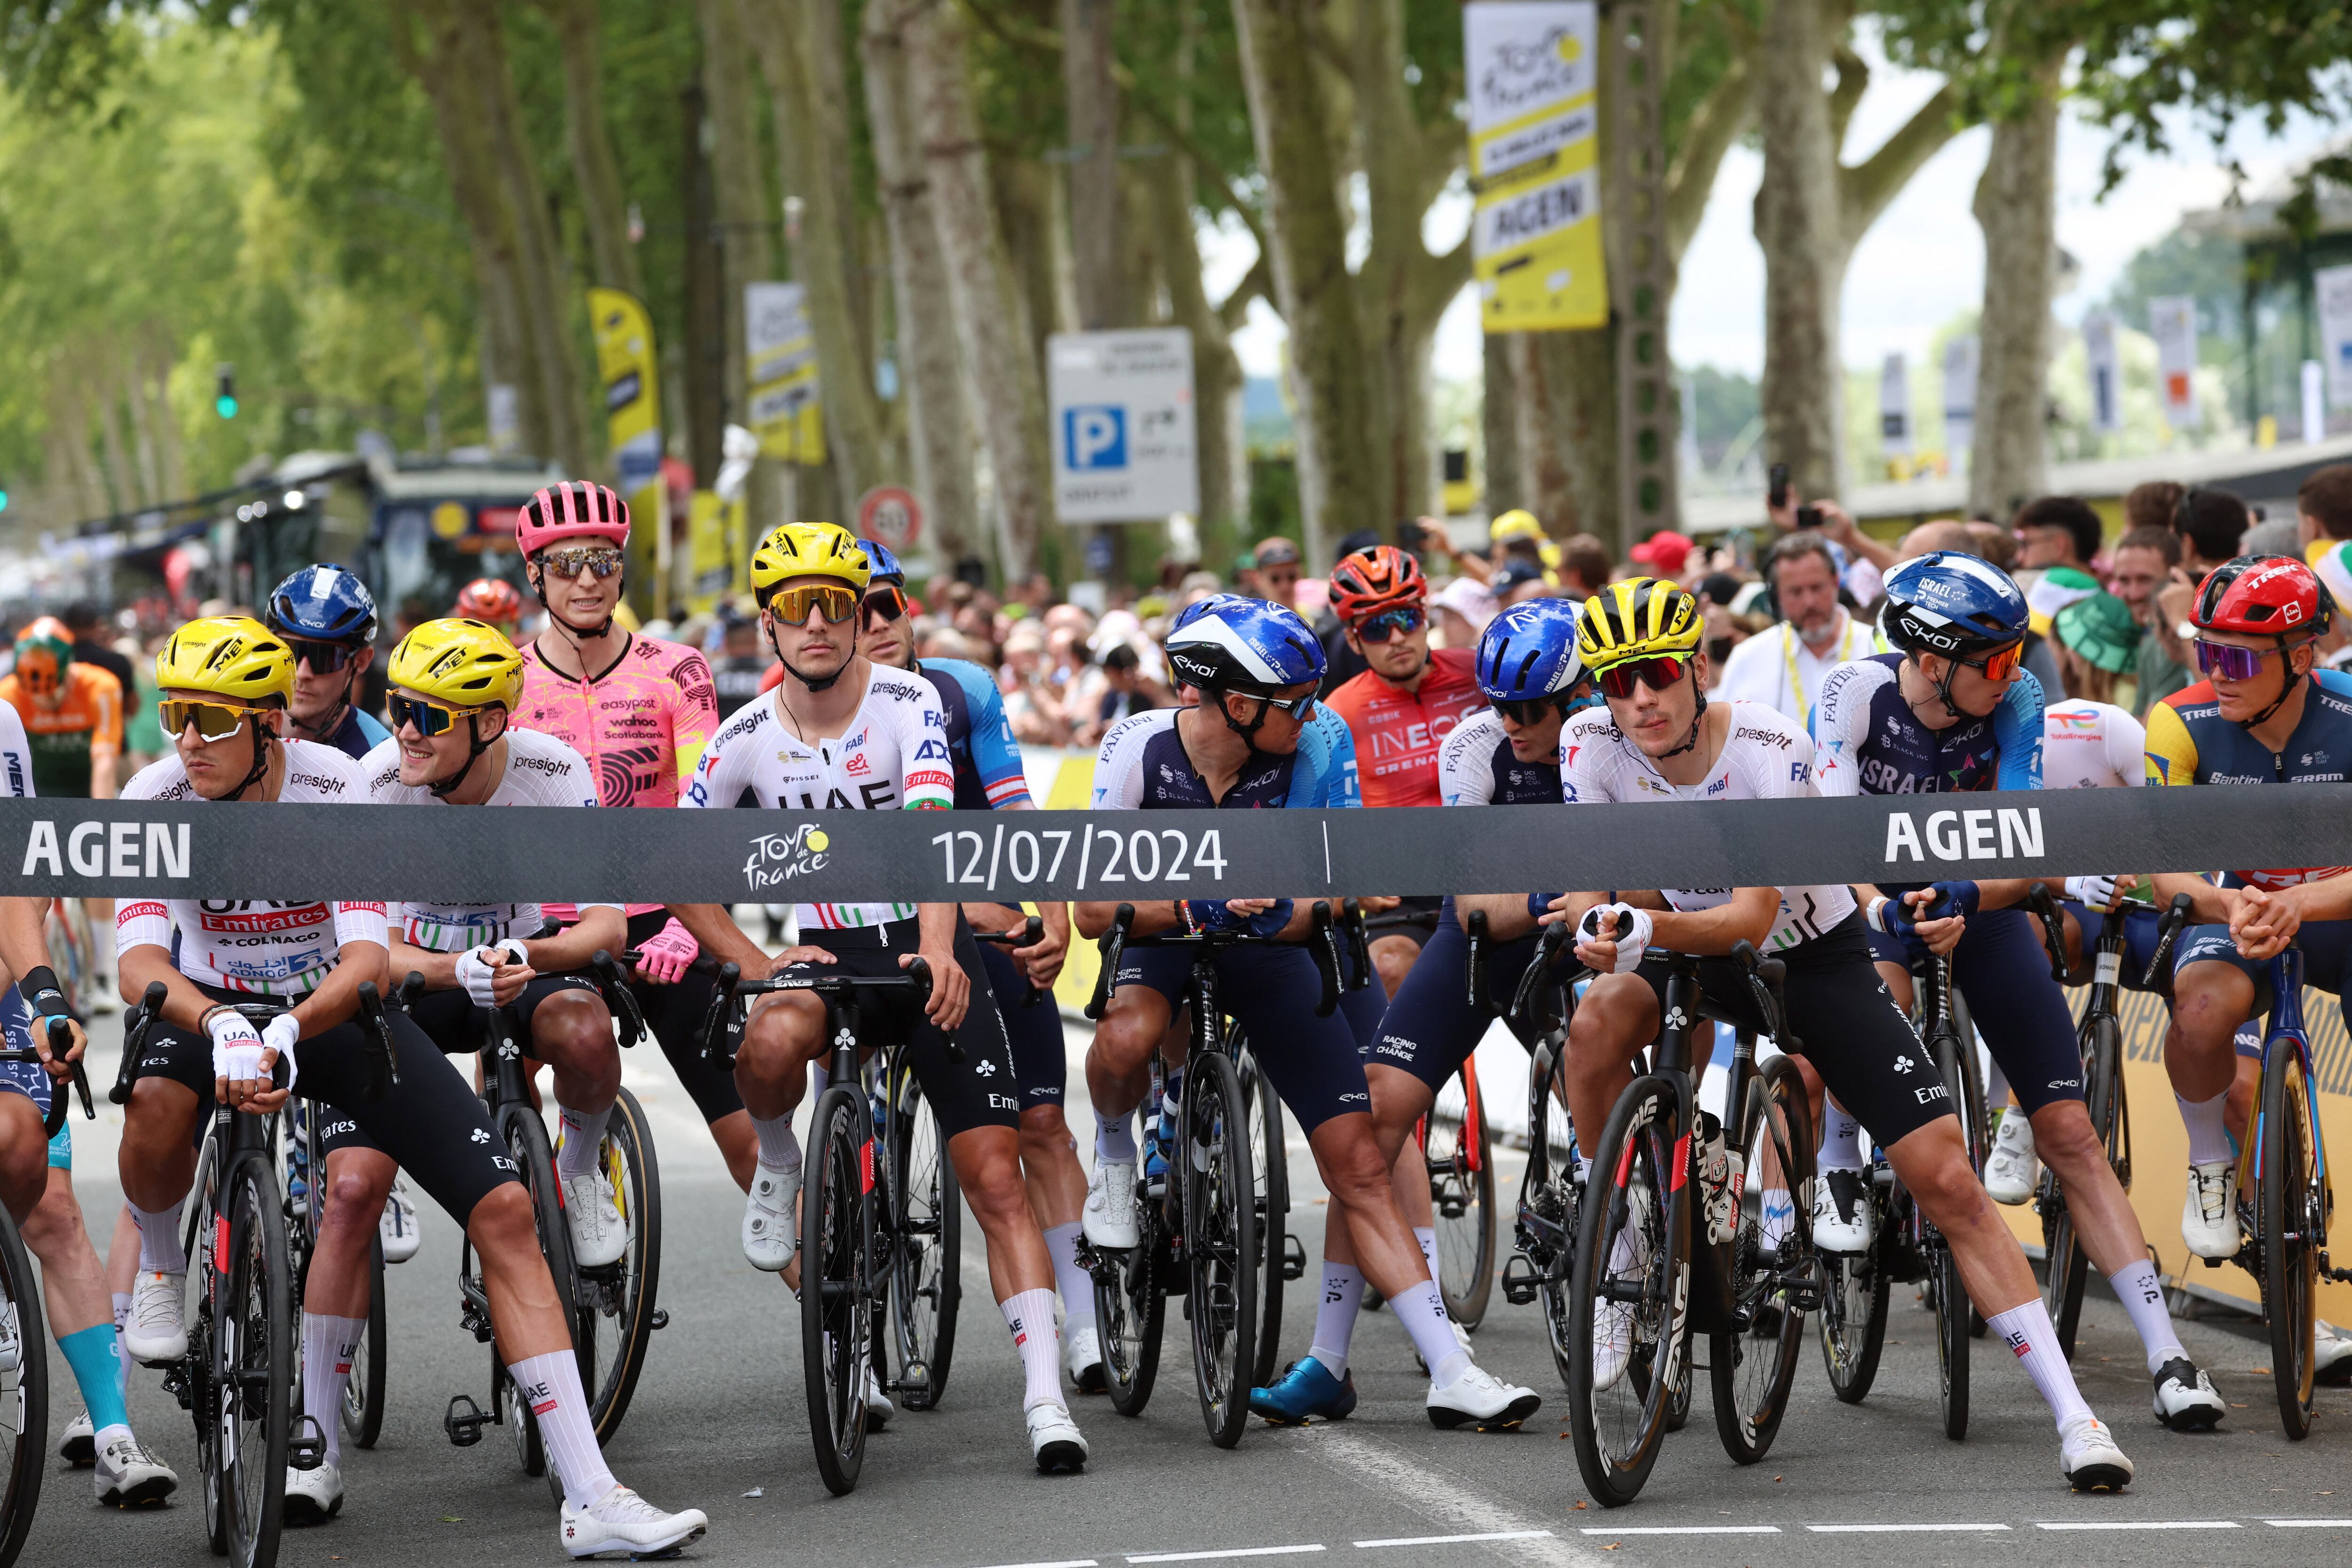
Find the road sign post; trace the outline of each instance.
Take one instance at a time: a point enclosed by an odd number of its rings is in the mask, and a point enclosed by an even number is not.
[[[1053,334],[1048,346],[1048,385],[1056,511],[1063,524],[1162,521],[1173,512],[1198,513],[1200,496],[1191,338],[1183,328]]]

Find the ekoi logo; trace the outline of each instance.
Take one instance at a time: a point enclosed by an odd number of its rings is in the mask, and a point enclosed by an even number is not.
[[[777,886],[799,876],[821,870],[829,861],[830,835],[816,826],[803,824],[784,834],[766,834],[753,840],[743,868],[749,889],[754,892]]]

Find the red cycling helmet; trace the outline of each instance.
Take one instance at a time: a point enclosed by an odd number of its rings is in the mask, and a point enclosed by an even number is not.
[[[1393,607],[1420,605],[1427,598],[1427,581],[1417,561],[1409,553],[1394,546],[1379,545],[1344,556],[1331,572],[1329,603],[1341,622],[1349,624]]]
[[[524,608],[520,595],[511,584],[498,578],[481,578],[467,585],[457,596],[453,613],[456,616],[497,624],[512,623],[520,619]]]
[[[628,505],[605,486],[584,481],[567,481],[538,490],[519,512],[516,528],[518,545],[526,559],[569,538],[593,538],[624,548],[628,539],[630,520]]]
[[[2309,566],[2297,558],[2277,555],[2240,556],[2214,569],[2200,585],[2192,610],[2193,624],[2200,629],[2281,637],[2326,633],[2335,610],[2331,595]]]

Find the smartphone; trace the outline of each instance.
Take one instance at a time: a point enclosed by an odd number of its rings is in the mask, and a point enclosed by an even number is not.
[[[1815,505],[1801,505],[1795,511],[1796,526],[1799,530],[1818,530],[1823,526],[1823,514],[1822,509]]]
[[[1776,462],[1769,467],[1769,474],[1768,506],[1775,510],[1785,507],[1788,501],[1790,471],[1787,463]]]

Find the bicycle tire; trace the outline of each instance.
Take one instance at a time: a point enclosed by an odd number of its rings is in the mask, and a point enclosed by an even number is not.
[[[1553,1053],[1540,1086],[1530,1080],[1529,1129],[1542,1128],[1540,1141],[1531,1135],[1523,1209],[1545,1229],[1522,1222],[1522,1229],[1547,1257],[1529,1256],[1539,1271],[1537,1284],[1538,1302],[1549,1349],[1564,1388],[1569,1379],[1569,1303],[1581,1193],[1575,1173],[1575,1142],[1565,1102],[1565,1041]],[[1549,1238],[1556,1233],[1560,1239],[1556,1247]]]
[[[229,1175],[223,1209],[227,1224],[228,1268],[218,1279],[220,1292],[209,1348],[212,1387],[222,1436],[236,1433],[236,1441],[218,1449],[217,1493],[225,1552],[238,1568],[272,1568],[278,1552],[294,1399],[293,1291],[284,1216],[267,1156],[252,1153],[237,1160]]]
[[[360,1449],[373,1448],[380,1436],[383,1416],[388,1344],[385,1265],[380,1234],[371,1238],[371,1293],[361,1340],[355,1352],[352,1373],[345,1384],[340,1416],[346,1436]]]
[[[2289,1038],[2273,1040],[2263,1067],[2257,1205],[2262,1242],[2262,1294],[2272,1353],[2272,1371],[2283,1427],[2290,1440],[2303,1440],[2310,1432],[2313,1415],[2317,1246],[2312,1237],[2324,1235],[2324,1207],[2318,1194],[2311,1099],[2299,1049]]]
[[[890,1280],[893,1342],[898,1358],[900,1401],[910,1409],[935,1409],[942,1397],[951,1365],[961,1293],[961,1191],[935,1113],[910,1068],[902,1068],[890,1118],[890,1184],[897,1235]]]
[[[1939,1400],[1944,1433],[1952,1441],[1965,1440],[1969,1413],[1969,1342],[1976,1334],[1974,1308],[1967,1293],[1957,1257],[1948,1241],[1939,1236],[1933,1253],[1931,1291],[1937,1316]],[[1950,1023],[1935,1042],[1938,1068],[1958,1111],[1971,1167],[1980,1182],[1990,1146],[1974,1039]]]
[[[1893,1223],[1883,1207],[1879,1214],[1880,1237],[1868,1252],[1857,1255],[1821,1253],[1826,1282],[1819,1331],[1824,1369],[1834,1394],[1843,1404],[1856,1405],[1867,1397],[1880,1366],[1887,1325],[1890,1274],[1885,1230]]]
[[[1583,1205],[1570,1299],[1569,1424],[1581,1475],[1595,1499],[1609,1508],[1635,1500],[1657,1459],[1685,1335],[1688,1297],[1688,1183],[1675,1169],[1674,1151],[1687,1135],[1675,1083],[1664,1076],[1641,1077],[1621,1096],[1593,1149],[1595,1180]],[[1631,1351],[1626,1367],[1606,1389],[1596,1385],[1594,1307],[1613,1277],[1620,1293],[1632,1290]],[[1637,1237],[1614,1270],[1609,1264],[1620,1236]],[[1634,1400],[1609,1397],[1629,1388]]]
[[[804,1385],[813,1441],[822,1479],[835,1496],[855,1489],[861,1471],[866,1435],[866,1380],[873,1333],[866,1267],[872,1256],[872,1227],[863,1175],[872,1156],[870,1114],[863,1089],[835,1083],[822,1096],[812,1121],[803,1194],[800,1302]]]
[[[539,1111],[526,1102],[508,1106],[499,1113],[501,1131],[519,1173],[532,1200],[535,1227],[562,1316],[572,1336],[583,1389],[596,1387],[593,1341],[586,1341],[581,1330],[577,1272],[573,1259],[568,1222],[564,1218],[551,1146]],[[562,1498],[561,1479],[550,1463],[536,1421],[509,1379],[502,1385],[510,1409],[501,1416],[514,1420],[519,1453],[527,1474],[547,1477],[551,1493]],[[493,1344],[493,1362],[499,1352]]]
[[[0,1420],[0,1447],[5,1450],[5,1493],[0,1496],[0,1568],[11,1568],[19,1557],[37,1510],[47,1468],[47,1338],[40,1289],[18,1228],[4,1210],[0,1210],[0,1311],[11,1316],[23,1352],[16,1368],[0,1376],[0,1412],[15,1411],[14,1430]]]
[[[2089,1274],[2088,1258],[2063,1188],[2054,1173],[2045,1168],[2039,1202],[2044,1231],[2045,1269],[2043,1295],[2062,1353],[2070,1361],[2074,1358]],[[2087,1111],[2112,1168],[2116,1162],[2118,1138],[2115,1064],[2120,1059],[2114,1019],[2094,1018],[2087,1020],[2080,1035]]]
[[[591,1348],[582,1360],[601,1369],[601,1382],[585,1384],[599,1445],[609,1443],[625,1418],[643,1371],[656,1323],[662,1235],[660,1179],[651,1128],[641,1105],[625,1087],[617,1093],[599,1151],[605,1173],[611,1178],[629,1237],[621,1260],[604,1269],[581,1270],[577,1320]]]
[[[1161,1247],[1155,1216],[1145,1215],[1139,1247],[1126,1253],[1111,1255],[1112,1281],[1108,1284],[1097,1275],[1095,1283],[1098,1336],[1105,1359],[1106,1391],[1116,1412],[1129,1417],[1141,1415],[1155,1387],[1164,1327],[1166,1295],[1160,1285]],[[1139,1212],[1145,1207],[1139,1194]]]
[[[1742,1151],[1750,1190],[1741,1197],[1732,1250],[1735,1300],[1754,1309],[1748,1333],[1721,1332],[1711,1336],[1710,1371],[1717,1429],[1727,1455],[1742,1466],[1756,1463],[1768,1454],[1784,1416],[1802,1352],[1804,1311],[1789,1304],[1787,1289],[1759,1294],[1751,1281],[1761,1275],[1762,1181],[1769,1154],[1793,1193],[1811,1190],[1813,1150],[1805,1086],[1786,1057],[1762,1063],[1750,1083],[1736,1147]],[[1793,1225],[1779,1252],[1794,1266],[1801,1266],[1812,1250],[1807,1227]]]
[[[1221,1053],[1210,1053],[1194,1061],[1185,1085],[1180,1153],[1185,1163],[1184,1222],[1188,1278],[1187,1310],[1202,1416],[1213,1445],[1229,1449],[1237,1444],[1247,1424],[1249,1394],[1255,1367],[1255,1336],[1258,1321],[1258,1249],[1255,1232],[1255,1184],[1250,1164],[1248,1109],[1234,1063]]]
[[[1257,1191],[1255,1208],[1259,1257],[1258,1289],[1260,1306],[1252,1382],[1256,1386],[1270,1386],[1280,1374],[1281,1325],[1286,1279],[1286,1216],[1289,1205],[1284,1109],[1272,1085],[1237,1035],[1233,1050],[1239,1068],[1249,1121],[1252,1169]]]
[[[1424,1153],[1437,1237],[1441,1293],[1450,1316],[1467,1332],[1477,1330],[1491,1302],[1496,1266],[1496,1229],[1492,1131],[1473,1061],[1467,1059],[1438,1091],[1424,1124]]]

